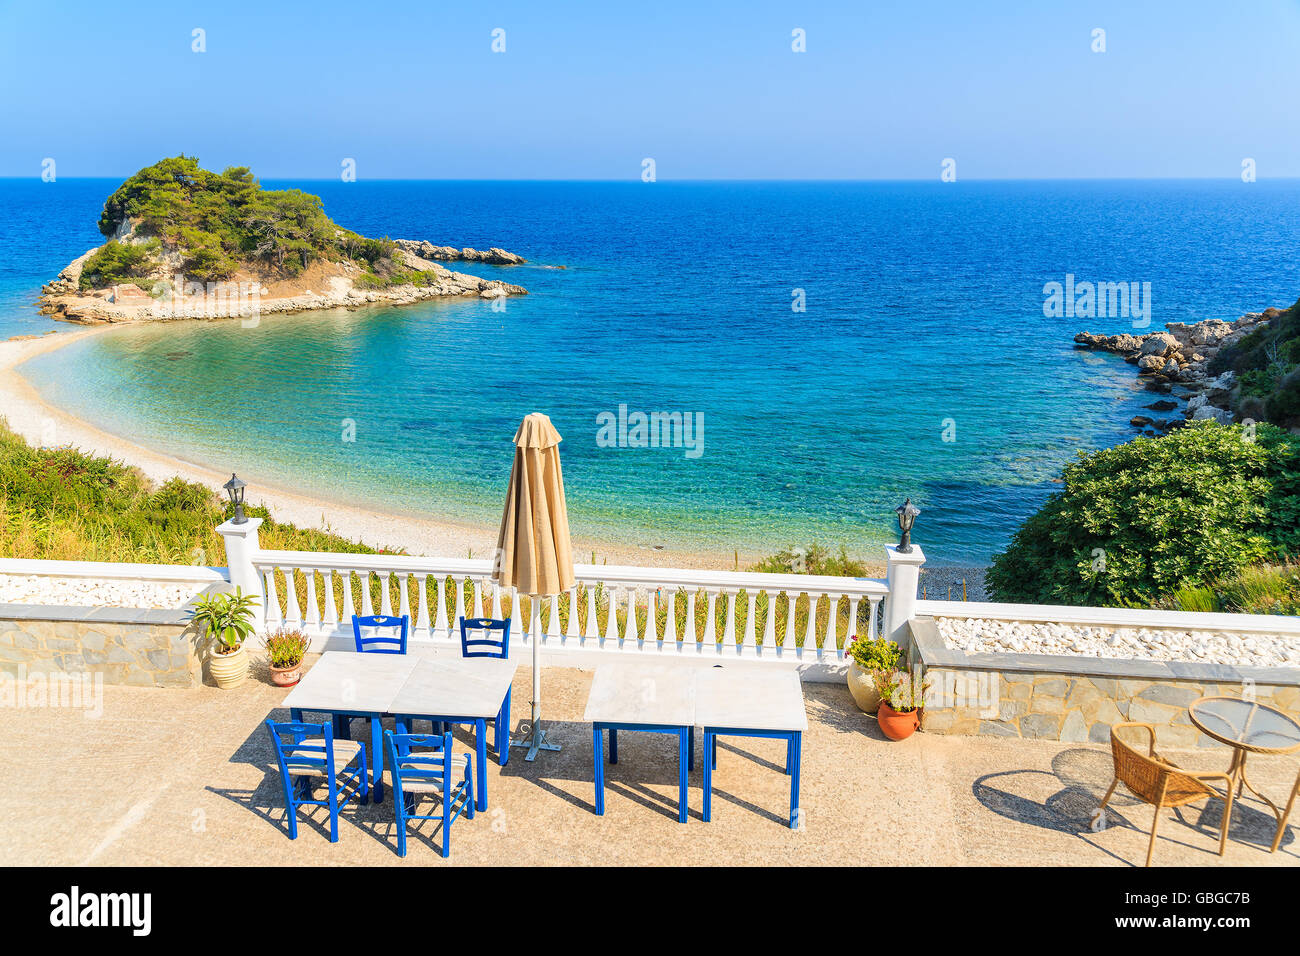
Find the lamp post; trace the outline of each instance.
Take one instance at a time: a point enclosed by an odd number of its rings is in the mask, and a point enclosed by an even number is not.
[[[917,507],[911,504],[909,496],[904,503],[895,509],[901,534],[900,541],[897,549],[899,553],[907,554],[912,552],[912,546],[910,542],[910,534],[916,518],[921,512]]]
[[[236,474],[232,473],[231,479],[222,486],[234,507],[233,524],[243,524],[248,522],[243,510],[246,483],[237,478]]]

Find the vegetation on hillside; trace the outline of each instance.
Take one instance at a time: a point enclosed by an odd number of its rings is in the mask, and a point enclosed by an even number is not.
[[[67,448],[35,449],[0,422],[0,557],[66,560],[188,564],[225,566],[224,542],[214,529],[231,514],[231,507],[205,486],[174,478],[156,487],[138,471],[119,462]],[[248,513],[265,519],[259,531],[264,548],[375,553],[375,549],[329,532],[300,528],[276,521],[263,507],[253,507]]]
[[[1233,406],[1242,418],[1271,422],[1288,429],[1300,426],[1300,300],[1288,309],[1270,320],[1264,327],[1255,329],[1235,343],[1222,349],[1211,361],[1208,371],[1215,376],[1229,370],[1237,374],[1232,400]]]
[[[1007,550],[995,558],[985,580],[996,601],[1101,606],[1151,606],[1169,603],[1178,593],[1239,579],[1250,567],[1300,554],[1300,439],[1266,423],[1252,428],[1204,422],[1155,438],[1141,438],[1113,448],[1083,454],[1063,471],[1064,486],[1019,528]]]
[[[293,278],[315,261],[352,260],[360,269],[366,285],[379,286],[414,280],[421,273],[404,267],[391,240],[367,238],[336,225],[324,212],[320,197],[298,190],[265,190],[247,167],[229,167],[220,174],[200,168],[197,159],[182,155],[161,160],[129,177],[107,200],[97,226],[110,241],[87,262],[80,281],[83,289],[149,277],[157,271],[160,251],[178,251],[184,275],[202,282],[230,279],[241,268],[263,275]],[[134,229],[126,241],[113,239],[128,221]]]
[[[1186,611],[1213,612],[1235,612],[1292,615],[1300,614],[1300,565],[1289,563],[1282,565],[1264,564],[1247,568],[1226,577],[1212,581],[1207,584],[1184,588],[1177,591],[1167,603],[1170,608]]]

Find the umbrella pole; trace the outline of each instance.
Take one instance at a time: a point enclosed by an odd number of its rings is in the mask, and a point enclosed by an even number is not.
[[[561,751],[561,746],[546,740],[546,732],[540,727],[540,707],[541,685],[540,654],[541,630],[541,595],[531,595],[531,604],[529,637],[532,647],[532,685],[531,724],[529,732],[510,743],[511,747],[528,748],[524,759],[529,762],[534,761],[539,751]]]

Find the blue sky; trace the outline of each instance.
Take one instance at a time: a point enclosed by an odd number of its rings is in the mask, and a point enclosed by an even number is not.
[[[563,2],[366,4],[355,2],[272,3],[56,2],[0,2],[0,176],[38,176],[43,158],[55,158],[59,176],[124,176],[166,154],[190,153],[212,168],[245,163],[263,178],[335,178],[345,157],[356,159],[358,178],[638,179],[643,157],[655,158],[659,179],[932,179],[947,156],[957,160],[958,178],[1238,177],[1243,157],[1255,158],[1260,178],[1300,176],[1300,88],[1293,73],[1300,49],[1300,0],[1087,3],[1040,2],[806,3]],[[791,52],[791,30],[806,30],[807,53]],[[190,51],[194,28],[206,30],[206,53]],[[493,28],[505,29],[506,52],[491,52]],[[1091,51],[1093,29],[1106,30],[1106,53]]]

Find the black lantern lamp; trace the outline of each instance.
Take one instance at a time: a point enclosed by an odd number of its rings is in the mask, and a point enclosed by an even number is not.
[[[245,483],[232,472],[232,477],[223,487],[234,507],[233,524],[242,524],[248,522],[243,510],[245,490]]]
[[[911,553],[912,547],[910,540],[910,534],[916,518],[921,512],[918,508],[911,504],[909,497],[904,504],[896,508],[901,536],[897,551],[901,553]]]

